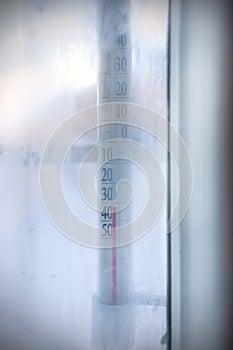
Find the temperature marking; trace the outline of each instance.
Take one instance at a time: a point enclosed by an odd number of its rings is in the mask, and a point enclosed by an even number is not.
[[[98,178],[99,206],[100,240],[109,240],[111,243],[108,249],[101,249],[99,256],[100,277],[99,288],[99,296],[101,301],[107,304],[126,304],[129,298],[130,252],[130,247],[118,247],[119,234],[117,235],[118,228],[130,221],[130,209],[126,209],[122,211],[117,211],[117,206],[123,200],[117,196],[117,183],[122,179],[128,178],[130,174],[130,165],[118,158],[114,159],[113,154],[120,154],[120,144],[115,144],[110,140],[119,139],[128,139],[130,130],[126,124],[128,115],[127,104],[129,101],[131,86],[132,52],[130,29],[130,0],[101,0],[101,12],[100,16],[101,20],[99,30],[99,71],[98,102],[105,105],[103,112],[98,114],[98,119],[99,123],[107,123],[99,129],[98,137],[98,141],[102,143],[107,142],[106,146],[104,146],[98,156],[100,173]],[[124,199],[122,204],[125,204]]]

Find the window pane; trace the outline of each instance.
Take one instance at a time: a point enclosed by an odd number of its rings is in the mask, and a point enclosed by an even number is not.
[[[0,4],[0,47],[1,51],[0,70],[1,117],[0,140],[0,191],[1,195],[0,254],[0,277],[2,282],[0,292],[0,342],[5,348],[30,350],[49,349],[95,349],[100,348],[113,349],[111,335],[104,339],[103,323],[111,317],[112,307],[105,309],[99,298],[101,275],[99,249],[75,243],[60,232],[52,223],[43,205],[39,177],[41,158],[48,140],[61,123],[76,112],[103,102],[99,99],[101,52],[99,25],[104,2],[94,0],[84,1],[15,1]],[[119,319],[129,316],[131,321],[129,339],[125,338],[119,325],[119,337],[114,339],[116,348],[133,349],[166,349],[167,335],[167,214],[166,202],[158,222],[144,236],[129,244],[129,264],[128,275],[123,273],[119,278],[129,280],[130,288],[128,303],[124,308],[119,307]],[[116,70],[122,74],[130,66],[130,95],[125,102],[143,106],[143,112],[137,106],[131,107],[135,114],[147,112],[146,107],[167,118],[167,55],[168,1],[136,0],[130,4],[127,0],[112,1],[128,12],[129,24],[127,28],[131,42],[128,56],[118,55],[116,59]],[[97,144],[96,128],[82,136],[67,152],[62,171],[62,185],[66,199],[72,211],[84,221],[94,226],[99,224],[96,212],[86,205],[79,190],[77,178],[83,157]],[[132,128],[122,134],[124,139],[131,139],[141,144],[158,159],[166,184],[167,152],[157,139],[145,132],[137,132]],[[145,203],[147,183],[139,167],[132,166],[132,180],[135,190],[132,209],[135,216],[140,214]],[[120,94],[127,94],[123,79],[115,83]],[[80,115],[77,125],[78,131],[86,126],[85,113]],[[95,170],[95,162],[89,164],[90,173]],[[120,113],[125,114],[124,106]],[[145,128],[149,127],[145,119]],[[60,211],[60,218],[65,214]],[[124,45],[124,37],[120,38]]]

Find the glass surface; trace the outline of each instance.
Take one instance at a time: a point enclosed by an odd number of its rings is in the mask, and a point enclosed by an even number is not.
[[[40,192],[39,175],[40,162],[43,150],[51,134],[67,118],[78,111],[96,105],[98,101],[100,47],[98,43],[99,1],[30,1],[23,0],[0,3],[0,76],[0,113],[1,117],[0,140],[0,198],[1,212],[0,235],[0,343],[4,349],[18,350],[67,349],[97,349],[95,342],[96,332],[102,332],[95,324],[95,299],[99,292],[99,251],[73,242],[60,233],[50,220],[43,205]],[[135,307],[133,313],[134,334],[128,349],[165,349],[167,339],[167,257],[166,208],[157,225],[141,238],[130,245],[130,278],[132,287],[131,302]],[[134,0],[130,8],[130,28],[132,44],[131,60],[132,68],[130,102],[149,108],[166,117],[167,113],[167,43],[168,1]],[[77,171],[82,157],[97,141],[96,131],[91,131],[73,145],[67,155],[63,171],[63,187],[67,201],[74,212],[86,221],[94,225],[98,222],[95,212],[86,206],[77,188]],[[147,134],[135,136],[145,147],[157,156],[166,178],[166,152],[158,142]],[[137,189],[134,204],[135,213],[140,212],[146,183],[141,187],[137,185],[143,182],[139,169],[133,168],[134,183]],[[80,125],[86,122],[80,119]]]

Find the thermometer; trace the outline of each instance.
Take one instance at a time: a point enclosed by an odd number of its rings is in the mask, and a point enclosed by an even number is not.
[[[115,157],[115,154],[121,154],[121,149],[126,143],[127,139],[137,141],[143,136],[136,131],[133,135],[133,128],[130,124],[132,117],[129,104],[132,100],[132,46],[131,23],[130,15],[132,11],[130,0],[100,0],[98,4],[98,17],[99,21],[98,32],[99,59],[98,64],[98,106],[97,119],[99,127],[97,136],[100,147],[97,155],[99,172],[97,176],[98,208],[99,238],[100,242],[99,257],[99,272],[98,276],[99,286],[98,294],[93,298],[92,329],[92,340],[93,348],[100,350],[124,350],[140,348],[145,345],[149,349],[151,344],[157,344],[157,348],[164,347],[167,337],[165,333],[161,334],[164,328],[157,313],[153,311],[158,307],[162,308],[165,320],[166,305],[167,301],[165,295],[151,295],[136,293],[132,282],[133,271],[132,262],[136,249],[130,244],[121,246],[118,234],[121,227],[133,222],[133,211],[136,207],[134,202],[132,206],[128,204],[129,197],[121,190],[119,195],[119,184],[124,187],[124,180],[132,181],[133,175],[133,164],[122,157]],[[152,332],[157,341],[143,334],[137,335],[139,324],[145,320],[144,328],[149,335],[150,329],[147,322],[156,323]],[[139,198],[143,198],[142,189],[136,186]],[[157,147],[155,152],[159,154],[159,147],[155,141],[151,142],[153,147]],[[134,232],[126,232],[130,238]],[[129,229],[133,231],[132,226],[128,225]]]
[[[131,81],[132,54],[130,28],[130,0],[102,0],[100,4],[99,45],[99,73],[98,102],[101,106],[97,117],[99,125],[106,123],[98,129],[98,143],[104,144],[98,155],[99,169],[97,188],[99,195],[98,203],[100,232],[99,231],[100,247],[103,240],[110,240],[109,248],[101,248],[99,254],[99,291],[98,298],[93,298],[92,342],[95,349],[130,349],[133,343],[134,321],[134,314],[130,299],[131,284],[130,277],[130,245],[118,247],[117,227],[129,223],[131,214],[130,207],[125,207],[122,211],[117,210],[119,203],[124,206],[128,198],[124,200],[124,196],[118,198],[117,185],[121,179],[130,179],[130,164],[126,160],[112,157],[121,143],[114,143],[114,139],[123,140],[128,137],[129,129],[126,123],[128,115],[127,103],[130,99]]]
[[[132,54],[130,28],[130,0],[102,0],[100,8],[99,43],[99,77],[98,104],[104,104],[98,116],[98,123],[108,123],[99,129],[98,136],[98,143],[104,143],[98,158],[100,169],[97,186],[100,195],[99,208],[100,240],[110,240],[112,244],[112,248],[102,249],[99,256],[99,298],[103,303],[112,304],[123,304],[127,303],[130,297],[130,246],[118,247],[117,227],[125,224],[130,221],[130,207],[118,212],[116,208],[117,195],[117,183],[121,180],[130,176],[130,164],[120,158],[112,159],[114,151],[119,145],[110,141],[114,139],[126,139],[129,132],[129,128],[126,124],[128,111],[127,104],[130,99],[131,71]]]

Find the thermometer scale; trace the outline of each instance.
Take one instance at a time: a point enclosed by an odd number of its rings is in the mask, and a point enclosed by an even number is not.
[[[117,227],[126,223],[130,218],[130,209],[128,208],[118,212],[114,203],[118,200],[117,195],[117,183],[122,179],[129,177],[130,168],[130,164],[120,158],[112,159],[114,151],[114,147],[119,147],[116,143],[111,142],[111,139],[126,139],[129,132],[129,127],[123,123],[127,121],[127,104],[130,98],[132,47],[131,49],[130,20],[129,21],[130,6],[130,1],[126,0],[118,0],[112,1],[102,0],[100,8],[99,45],[99,79],[98,104],[104,104],[98,116],[98,123],[108,123],[99,129],[98,136],[98,143],[105,143],[99,155],[100,171],[98,181],[99,194],[100,194],[99,206],[100,240],[111,240],[112,244],[112,248],[100,250],[99,261],[99,298],[103,303],[112,304],[124,304],[128,302],[130,295],[130,246],[118,247]]]
[[[160,307],[166,310],[166,297],[162,295],[143,295],[132,292],[132,248],[130,244],[121,247],[118,235],[118,228],[131,223],[133,211],[128,203],[129,199],[122,190],[119,196],[119,183],[122,187],[122,180],[131,180],[133,174],[131,162],[120,157],[116,158],[115,154],[121,154],[121,149],[127,139],[136,139],[141,136],[132,133],[130,109],[132,85],[132,40],[130,15],[132,11],[130,0],[100,0],[98,4],[98,16],[99,20],[98,35],[99,58],[98,65],[98,104],[97,121],[99,126],[97,136],[100,147],[97,156],[99,170],[97,177],[99,237],[100,243],[99,255],[98,294],[93,299],[92,338],[93,349],[102,350],[125,350],[138,348],[143,341],[143,347],[153,341],[143,335],[136,337],[135,333],[138,326],[137,322],[147,318],[153,308]],[[156,317],[152,312],[152,321]],[[157,331],[160,335],[160,324]],[[134,232],[126,232],[131,236]],[[159,345],[164,346],[165,340]],[[108,243],[107,248],[105,243],[107,239]]]

